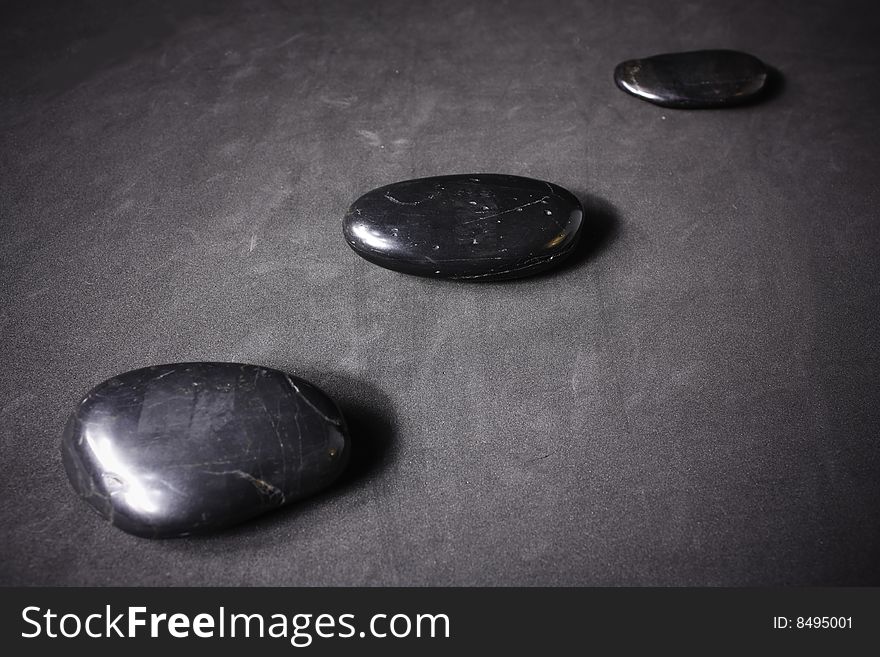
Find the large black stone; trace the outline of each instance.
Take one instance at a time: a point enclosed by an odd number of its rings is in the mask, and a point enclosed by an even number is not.
[[[614,73],[615,82],[623,90],[642,99],[665,107],[690,109],[722,107],[742,103],[754,98],[764,90],[768,75],[767,67],[757,58],[745,53],[728,50],[704,50],[660,55],[626,61],[617,66]]]
[[[62,459],[73,488],[111,523],[132,534],[150,537],[182,536],[226,527],[314,493],[332,483],[346,466],[350,449],[345,421],[331,398],[307,382],[273,369],[233,363],[185,363],[163,365],[130,371],[105,381],[87,394],[70,417],[62,439]]]
[[[370,191],[355,201],[344,218],[343,231],[346,240],[353,250],[368,261],[386,268],[410,274],[440,278],[490,280],[513,278],[534,274],[558,263],[573,251],[578,241],[583,212],[578,198],[555,184],[522,177],[496,174],[465,174],[433,177],[400,182]]]

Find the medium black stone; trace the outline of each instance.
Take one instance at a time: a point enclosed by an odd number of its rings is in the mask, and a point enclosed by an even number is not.
[[[370,191],[355,201],[344,218],[343,229],[345,239],[354,251],[370,262],[395,271],[437,278],[491,280],[514,278],[534,274],[558,263],[573,251],[579,238],[583,212],[580,201],[568,191],[554,184],[523,177],[494,174],[464,174],[426,178],[400,182]]]
[[[768,75],[767,67],[757,58],[745,53],[728,50],[703,50],[687,52],[664,54],[641,59],[625,61],[617,66],[614,73],[615,82],[623,90],[642,99],[665,107],[690,109],[722,107],[742,103],[754,98],[764,89]]]
[[[203,362],[161,365],[127,372],[105,381],[88,393],[70,417],[62,439],[62,459],[73,488],[111,523],[132,534],[149,537],[181,536],[223,528],[308,496],[331,484],[345,467],[351,449],[344,419],[332,399],[309,383],[279,371],[251,365]]]

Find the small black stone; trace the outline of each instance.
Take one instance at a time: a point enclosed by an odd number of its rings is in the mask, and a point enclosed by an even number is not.
[[[702,50],[688,52],[664,54],[641,59],[625,61],[617,66],[614,73],[615,82],[623,90],[642,99],[665,107],[690,109],[723,107],[743,103],[756,97],[765,87],[769,70],[759,59],[746,53],[729,50]]]
[[[344,469],[351,449],[344,419],[332,399],[309,383],[279,371],[252,365],[202,362],[161,365],[127,372],[103,382],[88,393],[71,415],[62,438],[62,460],[74,489],[112,524],[132,534],[153,538],[181,536],[224,528],[312,494],[331,484]]]
[[[437,278],[487,280],[508,279],[531,275],[555,265],[571,253],[577,244],[583,215],[581,204],[573,194],[555,184],[517,176],[494,174],[461,174],[409,180],[378,188],[363,195],[352,204],[344,219],[343,230],[346,241],[356,253],[374,264],[404,273]]]

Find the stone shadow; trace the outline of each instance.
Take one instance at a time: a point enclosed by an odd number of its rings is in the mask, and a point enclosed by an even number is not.
[[[281,364],[279,368],[315,384],[335,400],[345,418],[351,441],[351,450],[347,466],[335,483],[312,496],[269,511],[262,515],[233,526],[206,534],[159,540],[171,550],[186,552],[205,550],[209,553],[217,553],[224,550],[241,550],[263,540],[273,540],[283,525],[293,527],[291,516],[308,512],[332,499],[369,485],[393,460],[395,437],[395,418],[389,398],[377,388],[362,380],[336,373],[328,375]]]

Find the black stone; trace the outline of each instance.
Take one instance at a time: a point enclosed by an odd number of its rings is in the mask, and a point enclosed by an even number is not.
[[[345,239],[354,251],[370,262],[395,271],[437,278],[491,280],[514,278],[531,275],[557,264],[573,251],[579,238],[583,212],[580,201],[568,191],[554,184],[522,177],[496,174],[465,174],[433,177],[400,182],[370,191],[355,201],[344,218],[343,229]]]
[[[703,50],[659,55],[646,58],[626,61],[617,66],[614,73],[615,82],[623,90],[642,99],[665,107],[691,109],[723,107],[742,103],[755,98],[765,87],[768,76],[768,69],[760,60],[749,54],[728,50]]]
[[[149,537],[174,537],[220,529],[313,494],[331,484],[345,467],[351,449],[344,419],[332,399],[309,383],[274,369],[233,363],[183,363],[156,366],[127,372],[105,381],[89,392],[71,415],[62,438],[62,459],[73,488],[112,524],[132,534]]]

